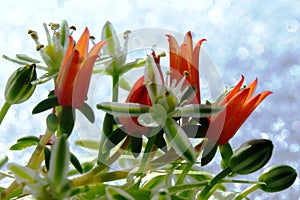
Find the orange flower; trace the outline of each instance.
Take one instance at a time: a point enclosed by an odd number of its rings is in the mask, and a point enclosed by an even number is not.
[[[207,39],[202,39],[198,41],[194,49],[193,48],[193,44],[191,32],[187,32],[185,36],[184,41],[179,47],[177,42],[175,38],[171,35],[167,35],[169,43],[170,58],[171,76],[171,80],[177,80],[177,84],[181,80],[184,74],[188,73],[184,86],[189,85],[193,86],[196,90],[196,94],[195,98],[190,102],[196,104],[201,104],[200,93],[199,70],[199,56],[201,44]]]
[[[94,63],[97,57],[100,50],[105,43],[106,42],[100,42],[95,45],[88,54],[89,36],[90,38],[89,30],[86,28],[80,38],[75,47],[73,38],[69,35],[69,46],[67,50],[59,72],[56,83],[55,89],[55,93],[57,97],[59,104],[64,107],[68,106],[72,106],[74,108],[80,108],[86,99]]]
[[[126,100],[126,102],[137,103],[144,104],[142,105],[147,105],[151,106],[152,105],[151,102],[146,86],[144,84],[144,76],[141,76],[136,82],[132,88]],[[132,118],[126,117],[120,117],[119,119],[120,123],[122,123],[124,128],[128,133],[133,134],[142,134],[146,132],[147,132],[148,128],[140,125],[139,124],[137,120],[137,117],[130,117]]]
[[[230,139],[234,136],[237,131],[249,116],[254,110],[268,95],[273,93],[268,91],[263,92],[253,97],[254,90],[255,91],[258,80],[257,79],[254,81],[244,89],[240,90],[244,80],[243,75],[240,81],[234,88],[219,104],[220,106],[224,106],[224,111],[210,118],[210,124],[207,133],[206,137],[210,139],[218,142],[218,144],[223,145],[227,144]]]

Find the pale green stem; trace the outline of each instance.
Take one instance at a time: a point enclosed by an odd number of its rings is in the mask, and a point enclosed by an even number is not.
[[[139,173],[144,174],[145,169],[146,165],[148,162],[149,157],[151,153],[152,148],[156,138],[156,135],[155,135],[151,137],[150,137],[145,148],[145,151],[144,151],[140,166],[138,172]]]
[[[235,198],[234,200],[241,200],[251,193],[260,188],[260,184],[256,184],[254,185],[253,185],[249,187],[241,193],[236,197]]]
[[[184,167],[184,168],[181,174],[180,174],[176,183],[176,185],[179,185],[183,183],[185,178],[189,172],[193,165],[192,163],[187,163]]]

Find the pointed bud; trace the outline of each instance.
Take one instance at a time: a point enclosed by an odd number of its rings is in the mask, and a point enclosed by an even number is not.
[[[27,65],[16,70],[9,78],[6,85],[5,92],[5,97],[6,101],[10,104],[18,104],[23,102],[29,99],[33,93],[35,89],[35,85],[32,84],[32,81],[36,80],[37,76],[36,71],[36,66],[37,65],[33,64],[31,65]]]

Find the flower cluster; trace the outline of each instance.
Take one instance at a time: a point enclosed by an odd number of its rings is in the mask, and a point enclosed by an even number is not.
[[[257,139],[247,141],[236,148],[231,148],[230,141],[250,115],[271,92],[267,91],[254,95],[258,82],[257,78],[247,86],[243,86],[244,75],[235,86],[228,89],[213,102],[202,101],[206,96],[201,96],[200,77],[200,51],[205,39],[201,39],[194,45],[191,32],[186,33],[182,44],[178,45],[176,38],[169,34],[164,38],[168,41],[169,67],[164,71],[161,66],[161,60],[167,53],[153,50],[143,57],[129,62],[127,48],[130,31],[123,33],[124,45],[121,47],[119,38],[111,23],[107,21],[102,30],[101,41],[96,44],[87,27],[77,41],[73,37],[74,26],[69,27],[64,20],[61,24],[49,23],[53,33],[52,38],[46,24],[44,25],[48,42],[46,46],[40,43],[37,33],[31,30],[28,32],[34,41],[43,62],[23,54],[17,54],[15,58],[3,57],[22,66],[11,75],[7,82],[5,90],[5,102],[0,112],[0,123],[2,122],[11,105],[23,103],[31,97],[37,86],[53,79],[53,89],[32,109],[32,114],[49,112],[46,119],[45,133],[38,137],[34,135],[21,138],[9,150],[22,150],[30,146],[36,146],[26,166],[16,163],[8,163],[7,168],[8,172],[1,172],[1,177],[14,180],[7,188],[0,188],[1,199],[17,198],[30,195],[38,199],[192,199],[206,200],[212,198],[242,199],[255,190],[259,189],[265,192],[279,192],[291,186],[297,177],[296,169],[284,164],[270,167],[261,174],[257,180],[246,181],[232,178],[250,174],[263,168],[271,158],[274,146],[271,140]],[[88,158],[88,162],[82,162],[71,152],[69,145],[75,124],[75,109],[80,111],[92,124],[97,119],[93,109],[86,101],[92,74],[110,75],[112,79],[112,102],[98,101],[96,113],[105,112],[101,131],[97,140],[77,140],[75,148],[93,149],[99,152],[97,158]],[[221,156],[220,173],[215,175],[202,168],[213,160],[218,150]],[[241,192],[225,192],[225,183],[244,183],[252,185]],[[131,88],[125,74],[136,68],[144,68],[143,72]],[[127,89],[129,93],[124,103],[119,100],[119,88]],[[36,70],[43,70],[44,74],[38,78]],[[0,168],[8,161],[6,156],[0,163]],[[93,47],[89,50],[89,43],[92,38]],[[112,181],[123,180],[116,185]]]

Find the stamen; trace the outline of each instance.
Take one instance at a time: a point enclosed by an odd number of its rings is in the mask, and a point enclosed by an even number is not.
[[[56,23],[50,23],[49,25],[51,29],[51,30],[55,30],[59,29],[60,25]]]
[[[95,45],[95,41],[94,43],[95,37],[94,36],[90,36],[89,38],[93,44],[94,45]]]
[[[131,32],[132,31],[128,30],[124,32],[123,35],[123,39],[126,40],[128,39],[129,35]]]
[[[185,70],[183,73],[183,74],[186,78],[189,74],[189,72]]]
[[[35,42],[39,41],[38,40],[38,36],[36,31],[29,30],[28,33],[29,35],[30,33],[30,35]]]
[[[73,25],[68,28],[71,30],[72,30],[70,34],[70,35],[74,34],[72,33],[77,30],[75,26],[73,26]]]
[[[36,50],[39,51],[40,51],[40,49],[44,48],[44,45],[43,44],[39,44],[36,46]]]

